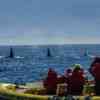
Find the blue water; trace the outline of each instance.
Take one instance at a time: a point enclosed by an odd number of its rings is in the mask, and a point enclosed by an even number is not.
[[[69,67],[73,64],[80,63],[83,67],[84,69],[88,69],[93,59],[93,56],[100,56],[100,45],[46,45],[48,46],[44,45],[46,46],[13,46],[13,50],[15,55],[15,58],[11,59],[9,58],[5,58],[5,56],[9,56],[10,48],[9,46],[0,46],[0,82],[6,82],[15,83],[15,82],[19,83],[23,83],[37,81],[42,79],[46,76],[48,68],[51,67],[55,69],[58,73],[59,74],[63,74],[64,70],[65,69]],[[52,57],[47,57],[47,48],[50,48],[51,53]],[[85,51],[88,51],[89,55],[90,56],[84,56]]]

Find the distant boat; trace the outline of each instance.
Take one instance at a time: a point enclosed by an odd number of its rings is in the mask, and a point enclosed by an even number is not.
[[[47,57],[51,57],[52,56],[49,48],[47,50]]]

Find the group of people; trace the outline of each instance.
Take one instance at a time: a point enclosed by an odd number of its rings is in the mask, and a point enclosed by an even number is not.
[[[54,69],[50,68],[49,68],[47,77],[46,78],[43,82],[43,84],[46,90],[47,94],[56,94],[57,86],[58,84],[65,83],[67,84],[67,94],[76,95],[81,95],[83,90],[83,88],[85,84],[87,79],[86,79],[85,75],[84,70],[80,65],[81,64],[77,64],[73,65],[76,66],[72,69],[69,69],[71,68],[65,70],[64,75],[61,75],[59,78],[57,73]],[[89,69],[89,71],[92,75],[94,77],[95,85],[95,91],[96,95],[100,95],[100,58],[98,57],[96,57],[92,63]]]

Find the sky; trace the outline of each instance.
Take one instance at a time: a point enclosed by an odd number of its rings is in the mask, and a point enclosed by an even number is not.
[[[100,0],[0,0],[0,45],[21,45],[25,44],[28,45],[47,44],[85,44],[100,43],[100,38],[99,40],[100,34]]]

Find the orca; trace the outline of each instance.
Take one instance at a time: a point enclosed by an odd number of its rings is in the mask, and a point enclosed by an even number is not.
[[[47,50],[47,57],[52,57],[49,47]]]
[[[15,56],[13,50],[12,46],[10,49],[10,53],[8,57],[6,58],[11,58],[20,59],[25,58],[20,56]]]
[[[14,58],[14,54],[12,46],[10,49],[10,53],[8,57],[9,58]]]
[[[84,56],[89,56],[89,54],[87,50],[86,50],[84,54]]]
[[[24,57],[20,56],[15,56],[14,51],[13,53],[13,49],[14,48],[10,47],[9,55],[7,56],[0,56],[0,59],[10,59],[8,58],[13,59],[24,59]]]

